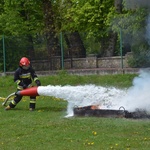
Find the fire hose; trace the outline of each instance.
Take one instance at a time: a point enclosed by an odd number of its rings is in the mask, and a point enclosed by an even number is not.
[[[15,95],[15,92],[11,94],[7,96],[7,97],[2,104],[2,106],[5,106],[8,101],[11,97]]]
[[[37,91],[38,87],[32,87],[27,89],[26,89],[12,93],[9,95],[7,97],[2,104],[2,106],[5,106],[7,102],[8,102],[10,98],[16,95],[27,96],[39,96],[38,92]]]

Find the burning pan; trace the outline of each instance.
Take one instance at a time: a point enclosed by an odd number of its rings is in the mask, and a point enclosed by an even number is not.
[[[150,119],[150,114],[149,114],[145,111],[137,109],[135,112],[128,112],[128,111],[124,109],[125,108],[121,106],[118,110],[104,109],[99,109],[95,107],[94,108],[92,104],[91,106],[79,107],[74,107],[74,116],[87,116],[91,117],[89,116],[102,117],[107,117],[122,118],[133,118],[135,119],[146,118]]]

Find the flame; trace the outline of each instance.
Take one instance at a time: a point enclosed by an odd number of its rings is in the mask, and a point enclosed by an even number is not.
[[[100,105],[92,105],[91,108],[92,110],[99,109],[100,109]]]

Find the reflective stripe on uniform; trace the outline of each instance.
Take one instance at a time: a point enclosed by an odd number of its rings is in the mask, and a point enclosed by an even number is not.
[[[34,79],[34,83],[36,80],[39,80],[36,76]]]
[[[13,100],[10,102],[14,105],[16,105],[16,102]]]
[[[36,103],[36,99],[30,99],[30,103]]]
[[[19,80],[17,80],[16,83],[18,84],[22,81]]]
[[[31,73],[28,73],[20,75],[20,78],[25,79],[25,78],[29,78],[30,80],[31,76]]]
[[[28,88],[32,87],[32,84],[30,84],[29,83]]]
[[[23,90],[23,87],[18,85],[17,88],[19,90]]]

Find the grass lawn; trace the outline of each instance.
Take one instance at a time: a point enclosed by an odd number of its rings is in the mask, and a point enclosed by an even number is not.
[[[24,97],[14,110],[5,111],[3,106],[0,104],[0,146],[0,150],[150,150],[150,120],[142,119],[133,120],[135,119],[115,118],[85,117],[77,117],[65,118],[67,106],[67,102],[63,100],[57,99],[54,97],[43,96],[39,96],[37,99],[37,106],[35,112],[30,112],[28,109],[29,101],[29,97]],[[104,76],[71,76],[64,74],[56,76],[46,76],[40,77],[43,85],[51,84],[55,85],[59,84],[64,85],[68,84],[73,85],[80,84],[91,83],[99,85],[113,85],[119,87],[129,87],[132,83],[132,79],[137,75],[116,75],[112,76],[108,75]],[[0,96],[5,97],[7,96],[15,90],[15,85],[13,82],[12,77],[0,77]],[[3,100],[1,97],[0,101],[1,103]]]

